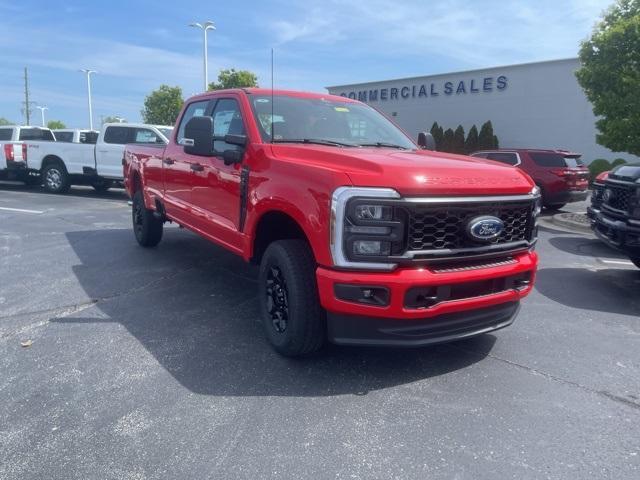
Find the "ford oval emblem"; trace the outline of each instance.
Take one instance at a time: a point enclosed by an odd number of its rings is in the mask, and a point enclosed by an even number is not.
[[[504,231],[504,224],[502,220],[494,216],[483,216],[479,217],[475,217],[468,222],[467,231],[471,238],[477,241],[489,241],[498,237]]]

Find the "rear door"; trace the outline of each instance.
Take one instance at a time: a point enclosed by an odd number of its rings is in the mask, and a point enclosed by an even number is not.
[[[95,152],[95,160],[97,173],[101,176],[110,178],[123,179],[122,166],[122,160],[124,151],[124,147],[128,142],[131,134],[134,128],[126,126],[107,126],[101,142],[96,145]]]

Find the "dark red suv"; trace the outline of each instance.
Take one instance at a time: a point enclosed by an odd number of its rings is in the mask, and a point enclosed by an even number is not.
[[[498,149],[474,152],[471,156],[483,158],[496,161],[517,167],[529,174],[541,190],[543,203],[546,208],[553,209],[562,208],[566,203],[586,200],[588,193],[588,185],[589,171],[580,159],[582,154],[561,150],[521,149]]]

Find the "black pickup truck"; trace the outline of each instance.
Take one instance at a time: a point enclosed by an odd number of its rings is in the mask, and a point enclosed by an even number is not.
[[[622,165],[613,170],[606,175],[600,176],[593,186],[592,202],[588,210],[591,226],[596,235],[607,244],[626,253],[634,264],[640,268],[640,164],[634,165]]]

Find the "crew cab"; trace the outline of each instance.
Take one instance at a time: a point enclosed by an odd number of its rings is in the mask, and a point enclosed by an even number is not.
[[[123,180],[122,173],[122,161],[125,143],[142,144],[156,144],[165,145],[172,127],[141,124],[106,123],[95,140],[95,134],[85,133],[85,142],[74,143],[56,141],[53,133],[47,129],[52,141],[32,140],[27,137],[17,137],[18,141],[12,143],[13,159],[6,162],[7,170],[14,172],[13,178],[20,180],[41,182],[46,190],[53,193],[65,193],[72,184],[91,185],[99,192],[105,191]]]
[[[594,180],[591,206],[587,209],[592,229],[599,238],[611,247],[625,252],[636,266],[640,269],[640,165],[622,165],[609,172],[603,172]]]
[[[79,129],[54,129],[53,132],[57,142],[74,143],[84,143],[94,144],[97,142],[99,131]]]
[[[586,200],[588,193],[588,183],[589,173],[588,169],[581,160],[581,154],[564,150],[521,149],[507,149],[485,150],[472,153],[471,156],[497,161],[521,169],[531,176],[536,184],[540,188],[544,207],[551,210],[556,210],[562,208],[568,203]]]
[[[175,222],[249,261],[259,264],[258,297],[261,318],[268,340],[279,353],[289,356],[307,355],[319,349],[326,340],[345,345],[417,346],[460,339],[506,327],[514,321],[521,299],[531,291],[537,266],[536,241],[540,195],[530,177],[517,169],[484,160],[426,150],[428,135],[420,133],[419,146],[382,114],[359,101],[331,95],[257,89],[236,89],[204,93],[186,100],[167,147],[126,146],[124,164],[125,187],[132,198],[132,217],[134,237],[142,247],[155,247],[162,239],[164,222]]]

